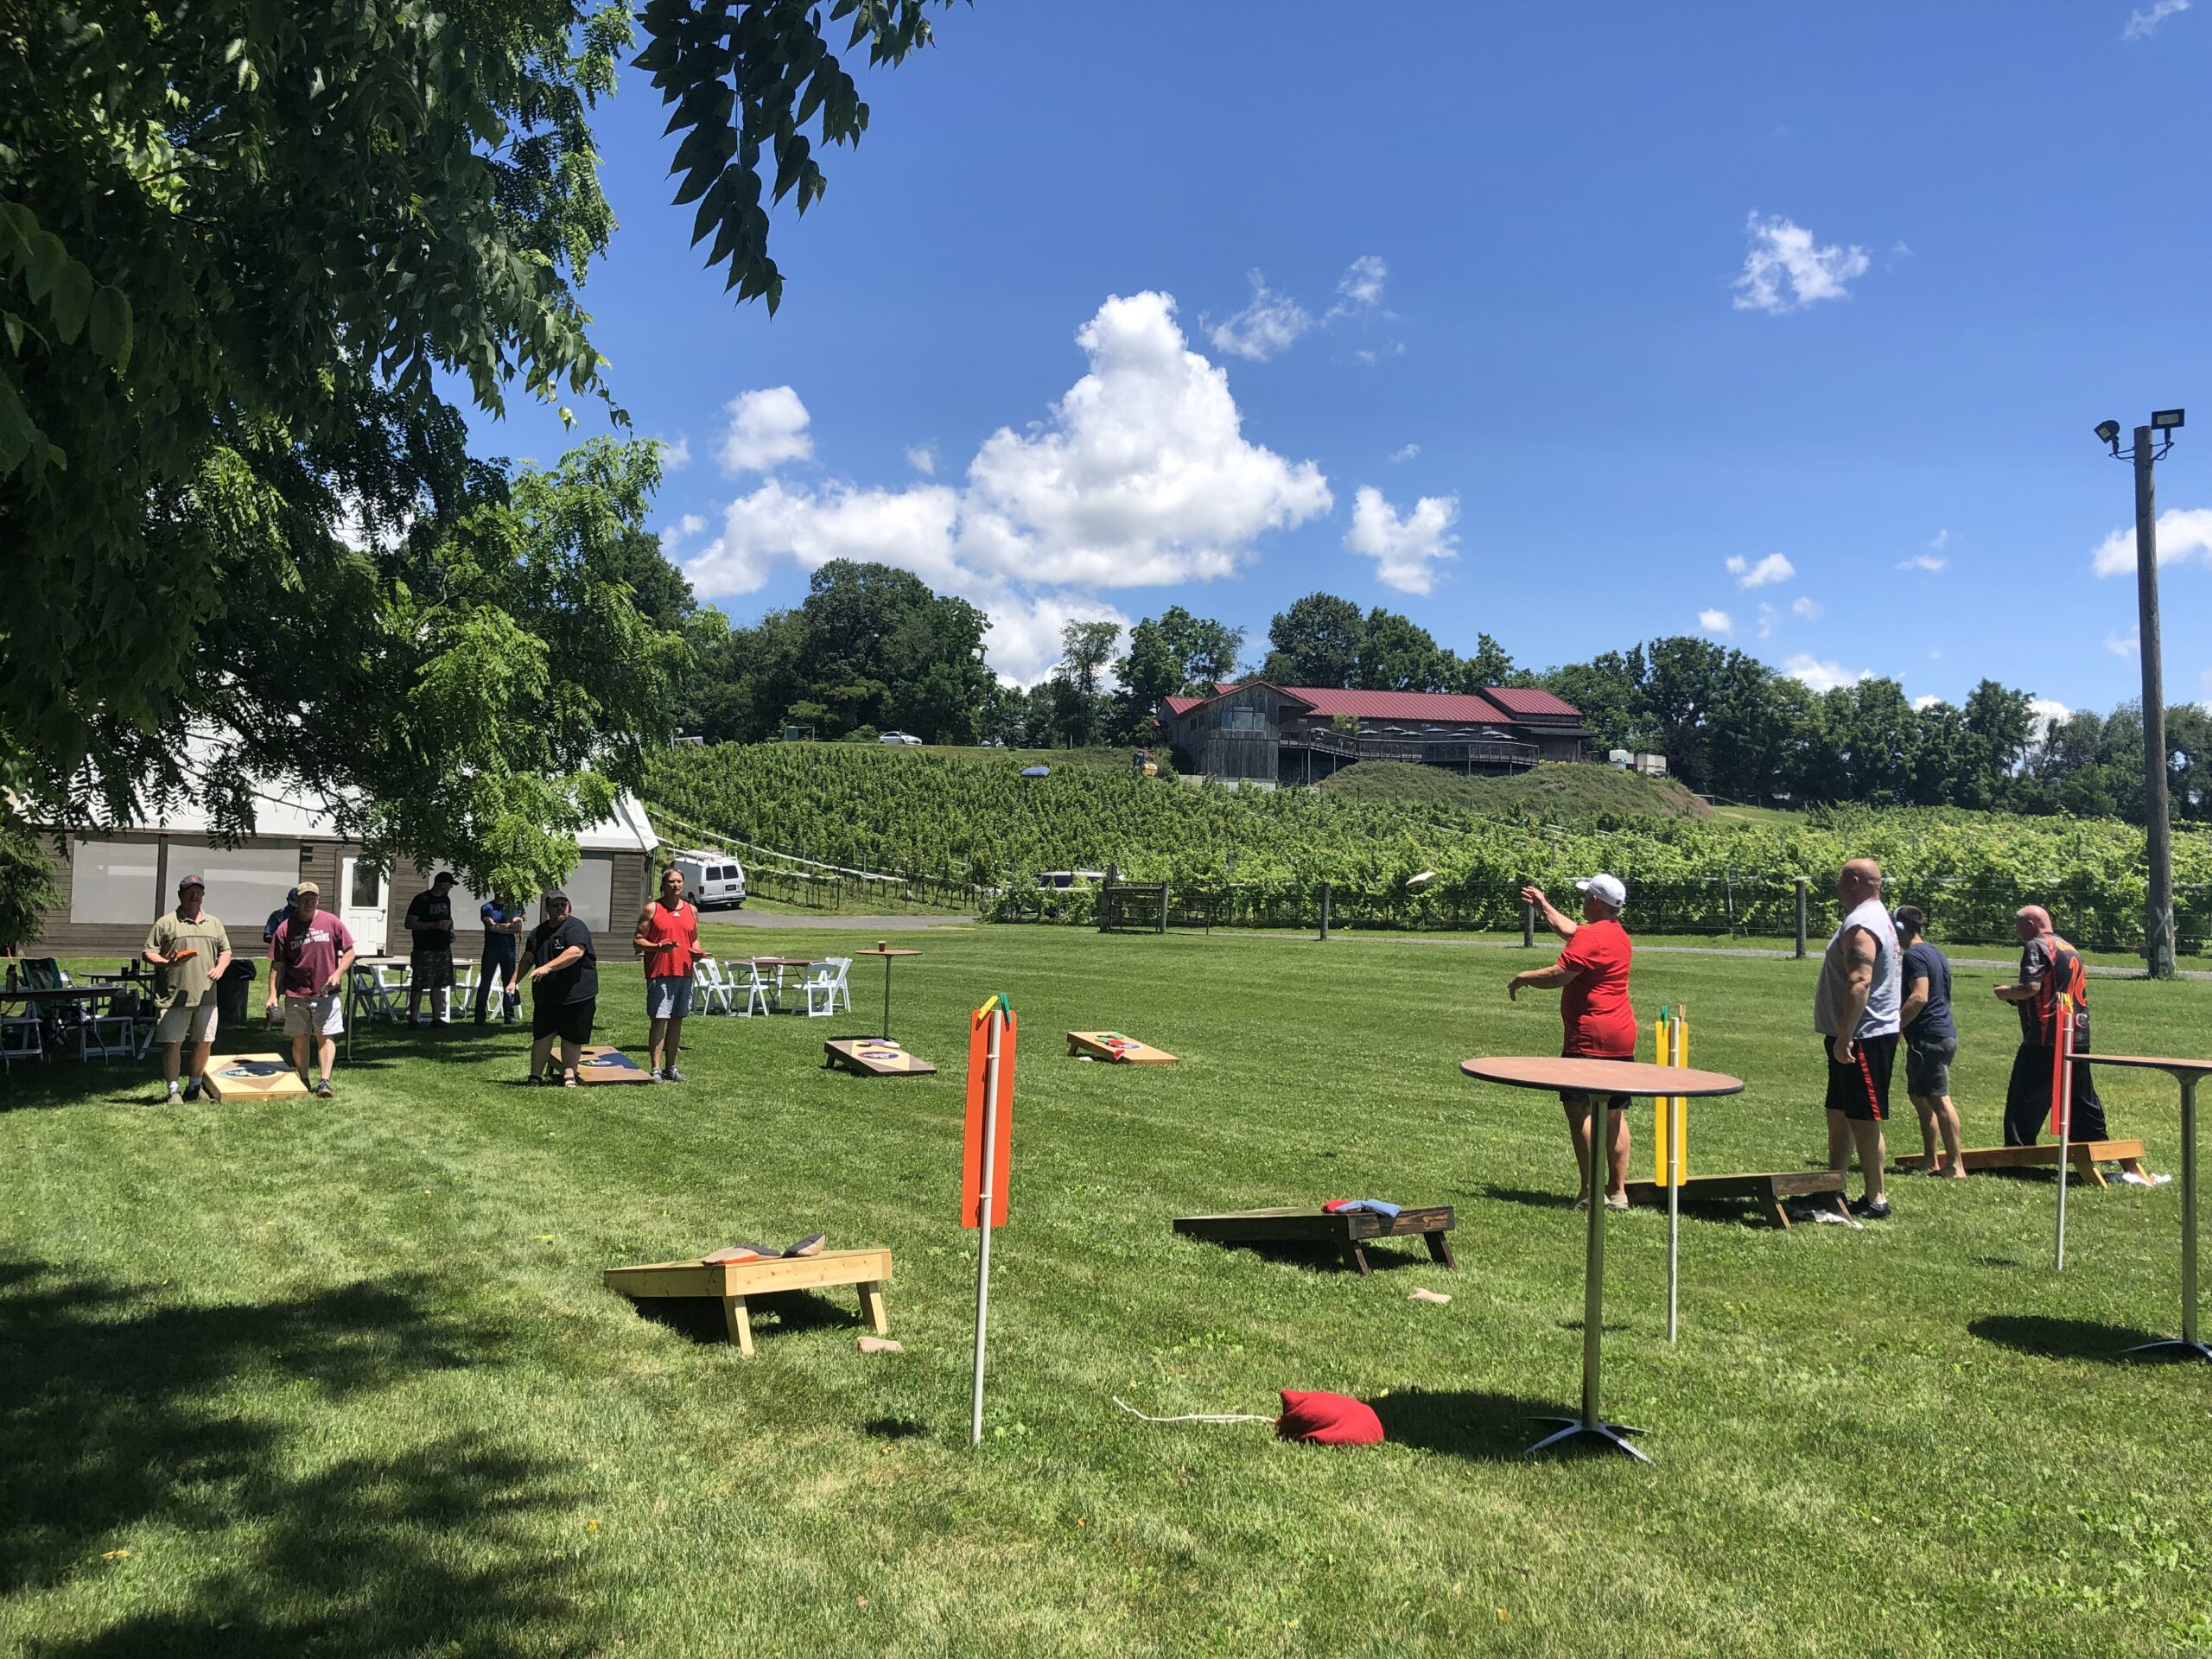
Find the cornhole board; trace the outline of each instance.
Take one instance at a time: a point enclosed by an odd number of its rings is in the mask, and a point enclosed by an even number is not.
[[[2145,1148],[2140,1139],[2069,1142],[2070,1165],[2078,1177],[2100,1187],[2109,1185],[2096,1167],[2100,1162],[2118,1162],[2125,1171],[2147,1178],[2143,1165]],[[2057,1167],[2060,1147],[2052,1141],[2024,1147],[2003,1147],[1962,1149],[1961,1160],[1968,1172],[2031,1167]],[[1896,1157],[1893,1160],[1899,1167],[1912,1169],[1924,1168],[1928,1161],[1924,1153]]]
[[[924,1076],[935,1074],[937,1067],[905,1050],[896,1040],[871,1037],[830,1039],[824,1043],[825,1067],[841,1067],[861,1077]]]
[[[1843,1172],[1827,1170],[1802,1170],[1789,1172],[1743,1173],[1685,1178],[1680,1184],[1681,1205],[1688,1205],[1751,1198],[1761,1204],[1772,1224],[1785,1230],[1791,1227],[1783,1200],[1801,1197],[1832,1197],[1840,1206],[1843,1201],[1845,1178]],[[1624,1186],[1630,1205],[1666,1208],[1667,1190],[1653,1180],[1630,1180]]]
[[[288,1057],[272,1052],[214,1057],[202,1079],[207,1093],[218,1103],[305,1096],[308,1093]]]
[[[1179,1062],[1176,1056],[1115,1032],[1071,1032],[1067,1033],[1070,1056],[1086,1056],[1093,1059],[1117,1064],[1146,1065],[1172,1065]]]
[[[576,1071],[578,1083],[584,1085],[645,1084],[651,1081],[651,1074],[630,1056],[617,1048],[603,1046],[585,1046]]]
[[[1420,1236],[1425,1239],[1433,1260],[1448,1269],[1457,1267],[1446,1235],[1456,1225],[1452,1206],[1403,1207],[1395,1218],[1365,1211],[1325,1212],[1319,1205],[1281,1207],[1174,1218],[1172,1227],[1179,1234],[1226,1243],[1294,1243],[1332,1246],[1344,1253],[1363,1277],[1371,1273],[1363,1246],[1379,1238]]]
[[[739,1262],[706,1263],[696,1260],[613,1268],[603,1271],[603,1285],[635,1300],[710,1297],[721,1302],[727,1339],[749,1357],[754,1351],[747,1303],[751,1297],[841,1285],[856,1286],[862,1315],[877,1336],[887,1335],[887,1318],[880,1287],[893,1276],[892,1255],[887,1248],[822,1252],[811,1257],[759,1259]]]

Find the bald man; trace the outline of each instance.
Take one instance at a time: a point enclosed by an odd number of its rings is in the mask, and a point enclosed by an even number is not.
[[[1901,1027],[1900,949],[1894,925],[1882,898],[1882,871],[1872,859],[1853,859],[1840,868],[1835,889],[1843,920],[1825,950],[1816,992],[1815,1025],[1823,1039],[1830,1168],[1845,1173],[1855,1146],[1861,1172],[1863,1196],[1847,1207],[1852,1217],[1885,1220],[1892,1213],[1883,1181],[1886,1157],[1882,1126],[1888,1116],[1890,1087]]]
[[[2046,908],[2031,905],[2016,912],[2015,933],[2023,948],[2017,983],[1993,988],[1997,997],[2018,1007],[2023,1035],[2009,1079],[2005,1112],[2005,1141],[2007,1146],[2035,1145],[2051,1108],[2056,1045],[2061,1029],[2061,996],[2073,1000],[2073,1044],[2075,1052],[2090,1052],[2090,1028],[2085,969],[2078,954],[2056,931]],[[2075,1141],[2108,1139],[2107,1122],[2088,1065],[2076,1060],[2072,1067],[2069,1136]]]

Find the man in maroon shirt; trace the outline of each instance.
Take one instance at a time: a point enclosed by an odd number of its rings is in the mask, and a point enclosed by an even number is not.
[[[1510,999],[1524,988],[1562,988],[1563,1057],[1632,1059],[1639,1028],[1628,991],[1633,945],[1618,918],[1627,897],[1624,884],[1610,874],[1602,874],[1575,882],[1583,897],[1583,918],[1578,923],[1553,906],[1540,887],[1522,888],[1522,901],[1536,907],[1566,945],[1551,967],[1517,973],[1508,982]],[[1627,1209],[1625,1189],[1630,1137],[1625,1110],[1630,1096],[1612,1096],[1608,1102],[1608,1207]],[[1587,1175],[1594,1096],[1562,1093],[1582,1185],[1577,1208],[1588,1205]]]
[[[304,1084],[309,1077],[311,1052],[320,1064],[320,1079],[313,1087],[316,1096],[331,1097],[337,1037],[344,1030],[342,988],[355,956],[354,940],[338,916],[319,911],[319,885],[311,881],[300,883],[289,916],[274,929],[270,943],[268,1013],[273,1016],[282,998],[296,1065]]]

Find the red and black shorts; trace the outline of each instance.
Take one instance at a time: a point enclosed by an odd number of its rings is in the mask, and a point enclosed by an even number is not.
[[[1838,1063],[1834,1057],[1832,1039],[1821,1039],[1827,1066],[1826,1109],[1858,1122],[1881,1122],[1888,1120],[1891,1083],[1899,1036],[1892,1034],[1857,1039],[1850,1063]]]

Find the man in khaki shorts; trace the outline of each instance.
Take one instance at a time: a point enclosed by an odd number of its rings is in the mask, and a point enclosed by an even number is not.
[[[212,983],[229,969],[232,951],[224,924],[202,910],[206,887],[200,875],[187,874],[179,884],[177,907],[156,920],[141,955],[156,969],[155,996],[160,1010],[154,1036],[162,1046],[162,1066],[168,1101],[179,1100],[181,1052],[188,1040],[194,1046],[188,1080],[181,1091],[182,1101],[195,1101],[200,1093],[216,1029],[218,1006]]]
[[[320,1061],[320,1077],[312,1087],[317,1097],[332,1097],[337,1036],[344,1031],[342,988],[355,956],[354,940],[338,916],[319,911],[319,885],[311,881],[300,883],[289,917],[275,929],[270,944],[268,1012],[272,1015],[283,997],[285,1030],[290,1038],[295,1064],[304,1083],[308,1082],[311,1058]]]

